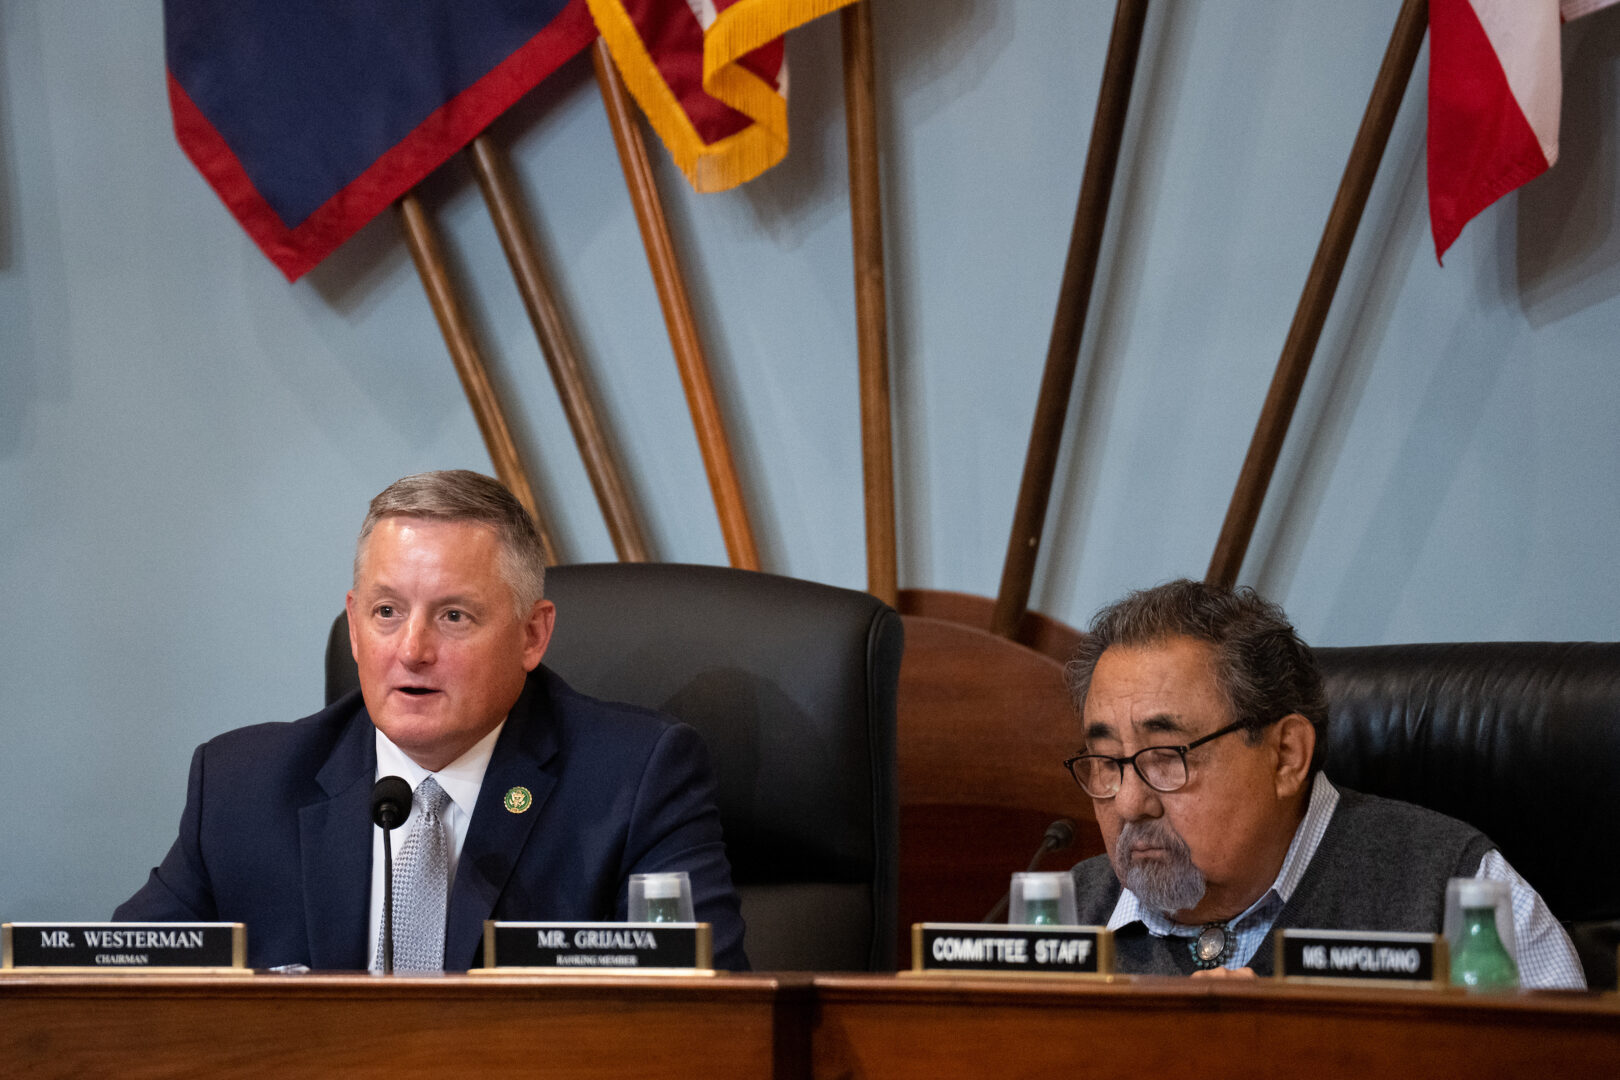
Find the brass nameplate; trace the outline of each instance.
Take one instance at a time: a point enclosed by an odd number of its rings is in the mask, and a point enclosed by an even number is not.
[[[19,972],[63,971],[109,973],[152,973],[156,974],[246,972],[245,926],[240,923],[70,923],[6,923],[0,930],[0,969]]]
[[[589,971],[623,973],[712,973],[712,928],[710,923],[582,923],[485,921],[484,971],[512,970],[570,973]]]
[[[921,923],[913,925],[913,972],[984,972],[1107,976],[1113,971],[1113,934],[1103,926],[1063,926]]]
[[[1292,981],[1367,982],[1404,985],[1443,986],[1449,984],[1449,961],[1445,939],[1439,934],[1281,929],[1275,932],[1276,977]]]

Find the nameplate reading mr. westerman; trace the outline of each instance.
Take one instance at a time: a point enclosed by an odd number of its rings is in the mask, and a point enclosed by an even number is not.
[[[0,930],[4,945],[0,968],[17,971],[86,971],[128,973],[224,972],[245,970],[245,926],[239,923],[7,923]]]
[[[484,970],[500,969],[507,970],[574,972],[593,969],[627,973],[650,972],[712,973],[712,932],[710,923],[583,923],[486,921]]]

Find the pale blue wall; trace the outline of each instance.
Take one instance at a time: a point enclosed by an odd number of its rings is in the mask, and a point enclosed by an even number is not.
[[[380,219],[304,281],[290,287],[247,240],[173,143],[165,101],[159,4],[103,0],[0,0],[0,585],[10,614],[0,635],[0,787],[14,811],[0,832],[0,918],[98,918],[137,886],[174,834],[190,748],[225,727],[300,716],[320,706],[323,635],[345,589],[352,536],[369,496],[402,473],[489,463],[392,220]],[[1423,70],[1404,107],[1243,576],[1278,596],[1317,643],[1506,638],[1614,639],[1620,590],[1612,539],[1620,530],[1620,236],[1615,229],[1620,10],[1566,28],[1565,162],[1475,222],[1438,268],[1423,199]],[[1203,570],[1399,3],[1213,2],[1154,5],[1034,605],[1074,625],[1126,588]],[[904,586],[993,594],[998,579],[1113,7],[1098,0],[878,0]],[[794,148],[785,166],[733,194],[690,196],[659,152],[659,166],[770,569],[853,587],[865,581],[837,20],[824,20],[792,41]],[[663,558],[721,563],[723,547],[613,148],[588,66],[571,64],[502,125],[535,206],[537,226]],[[572,561],[613,554],[492,231],[459,162],[429,184],[457,261],[482,295],[477,312],[530,465]]]

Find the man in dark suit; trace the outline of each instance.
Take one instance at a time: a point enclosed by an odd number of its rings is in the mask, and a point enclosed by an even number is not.
[[[477,963],[484,919],[567,921],[624,920],[631,873],[687,871],[698,920],[712,923],[716,966],[746,969],[738,904],[731,882],[706,753],[695,731],[653,712],[579,695],[540,664],[554,627],[555,607],[543,597],[544,551],[529,515],[501,485],[478,473],[455,471],[408,476],[374,498],[359,537],[347,613],[362,690],[295,724],[264,724],[227,733],[197,748],[178,839],[144,887],[114,913],[122,921],[240,921],[247,925],[249,963],[256,968],[301,963],[317,969],[380,969],[383,837],[369,819],[371,787],[383,775],[403,776],[417,796],[395,838],[434,828],[448,865],[442,967],[461,971]]]

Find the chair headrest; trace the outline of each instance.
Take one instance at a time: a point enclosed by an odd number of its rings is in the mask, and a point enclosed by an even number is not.
[[[1417,803],[1469,822],[1494,840],[1506,858],[1538,889],[1561,920],[1620,919],[1620,813],[1614,812],[1620,783],[1620,643],[1465,643],[1316,649],[1327,685],[1330,713],[1324,768],[1330,778],[1347,787]]]

